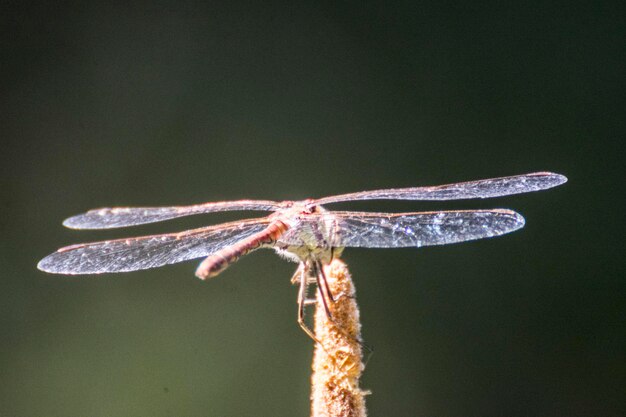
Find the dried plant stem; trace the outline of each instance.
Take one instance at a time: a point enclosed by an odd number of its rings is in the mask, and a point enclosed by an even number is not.
[[[323,307],[319,288],[317,292],[317,305],[315,316],[314,332],[319,341],[316,345],[313,360],[312,391],[312,417],[365,417],[366,413],[364,396],[368,393],[359,388],[359,379],[364,367],[362,360],[362,346],[360,342],[360,330],[359,311],[356,303],[354,286],[346,264],[336,258],[332,263],[324,267],[325,274],[329,288],[336,301],[328,303],[332,316],[332,322],[328,317]]]

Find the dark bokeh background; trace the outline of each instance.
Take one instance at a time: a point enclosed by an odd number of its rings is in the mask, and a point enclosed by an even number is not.
[[[616,2],[450,4],[446,2],[268,4],[163,2],[109,7],[100,2],[47,5],[5,1],[1,3],[0,116],[0,226],[0,416],[307,416],[312,343],[295,324],[296,290],[288,281],[295,266],[264,250],[247,257],[211,283],[194,278],[195,262],[135,273],[84,278],[51,276],[35,270],[36,261],[61,246],[77,242],[181,229],[258,214],[228,213],[126,230],[76,233],[60,226],[65,217],[95,207],[118,205],[169,205],[244,198],[297,199],[376,188],[427,185],[545,170],[564,173],[571,181],[555,190],[494,200],[451,203],[365,202],[337,207],[365,210],[413,211],[422,209],[511,207],[527,218],[526,229],[506,237],[446,247],[388,250],[345,250],[359,293],[365,339],[374,349],[362,382],[372,393],[367,402],[371,416],[623,416],[625,375],[624,277],[623,256],[624,24]]]

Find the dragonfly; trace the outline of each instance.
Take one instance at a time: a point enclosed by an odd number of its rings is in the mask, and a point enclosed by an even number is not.
[[[140,225],[200,214],[229,211],[268,211],[272,213],[265,217],[237,221],[179,232],[78,244],[64,247],[38,262],[38,269],[49,273],[75,275],[125,272],[153,268],[204,257],[195,274],[203,280],[216,276],[244,255],[261,248],[270,248],[289,260],[300,263],[291,281],[299,284],[298,299],[298,324],[315,339],[304,323],[304,306],[315,301],[306,299],[308,284],[316,283],[327,315],[331,318],[329,303],[334,301],[326,282],[324,268],[347,247],[378,248],[417,247],[448,244],[498,236],[523,228],[525,220],[518,212],[507,209],[434,211],[427,212],[385,213],[328,210],[323,206],[334,203],[367,200],[433,200],[440,201],[499,197],[548,189],[567,182],[566,176],[549,172],[537,172],[527,174],[434,186],[373,190],[298,201],[241,200],[166,207],[124,207],[95,209],[66,219],[62,225],[74,229],[107,229]]]

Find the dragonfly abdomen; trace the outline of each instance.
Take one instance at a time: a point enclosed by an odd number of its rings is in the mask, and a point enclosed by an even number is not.
[[[207,257],[198,267],[195,275],[204,280],[215,276],[221,273],[231,264],[235,262],[241,257],[261,247],[273,245],[289,227],[285,223],[280,220],[275,220],[264,230],[230,246],[224,248]]]

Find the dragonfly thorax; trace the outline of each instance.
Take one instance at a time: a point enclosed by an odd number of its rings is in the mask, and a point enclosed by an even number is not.
[[[311,248],[300,246],[289,246],[282,248],[277,246],[273,249],[282,257],[296,263],[312,261],[320,261],[324,264],[329,264],[332,260],[340,255],[343,249],[344,248],[323,248],[319,247],[315,248]]]
[[[337,248],[333,248],[331,244],[333,231],[336,223],[331,213],[319,205],[314,205],[312,200],[294,202],[289,208],[275,213],[276,219],[288,225],[289,228],[273,247],[279,255],[295,262],[320,261],[326,265],[341,252]]]

